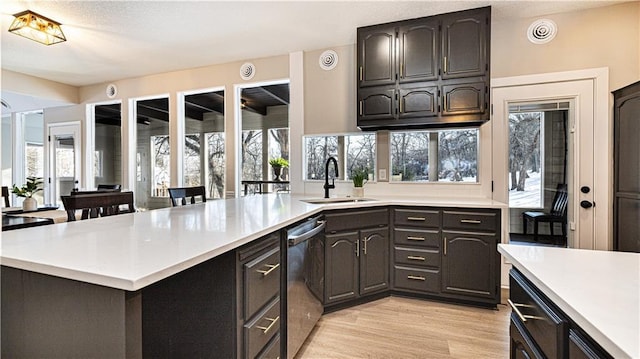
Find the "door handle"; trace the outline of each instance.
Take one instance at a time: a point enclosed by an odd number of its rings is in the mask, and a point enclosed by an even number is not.
[[[587,209],[595,206],[595,202],[587,201],[588,200],[584,200],[580,202],[580,206],[583,208]]]

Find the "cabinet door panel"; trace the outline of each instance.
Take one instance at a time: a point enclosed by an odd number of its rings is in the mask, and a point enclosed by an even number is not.
[[[388,227],[374,229],[362,230],[360,236],[361,240],[360,271],[360,294],[364,295],[389,288],[389,231]]]
[[[360,89],[358,92],[358,120],[361,121],[388,119],[394,119],[396,114],[396,99],[395,101],[396,92],[395,87],[376,87],[372,88]]]
[[[601,349],[599,345],[595,343],[588,336],[580,334],[577,330],[571,329],[569,331],[569,346],[568,344],[569,359],[600,359],[611,358],[611,356],[602,349]]]
[[[400,103],[399,118],[422,117],[436,116],[438,111],[437,105],[438,99],[437,86],[424,86],[424,84],[407,86],[399,90],[400,97],[399,99]]]
[[[474,83],[467,83],[451,85],[443,85],[442,90],[443,103],[442,106],[442,115],[483,114],[486,108],[485,99],[485,82],[476,82]]]
[[[359,86],[372,86],[394,84],[396,79],[395,48],[395,28],[383,27],[375,27],[373,28],[359,29],[358,34],[358,40]]]
[[[483,76],[487,69],[487,17],[483,14],[451,14],[443,18],[443,24],[442,28],[443,34],[442,52],[444,57],[443,62],[443,79],[477,76]]]
[[[359,240],[358,231],[346,232],[330,235],[326,235],[325,254],[326,263],[325,268],[325,304],[329,304],[347,299],[352,299],[358,297],[358,242]]]
[[[439,49],[438,42],[439,36],[438,21],[420,22],[422,23],[405,26],[399,28],[399,39],[400,47],[399,52],[400,57],[399,82],[426,81],[436,80],[438,76],[439,56]]]
[[[270,300],[278,295],[280,290],[280,248],[276,247],[265,253],[259,257],[243,265],[244,291],[244,318],[247,319],[252,316]]]
[[[540,359],[545,358],[537,348],[535,343],[528,335],[517,319],[515,319],[515,313],[511,314],[510,331],[510,359]]]
[[[494,234],[473,233],[448,231],[443,231],[444,243],[442,269],[443,273],[442,286],[442,292],[488,298],[495,298],[497,291],[496,274],[497,240]]]

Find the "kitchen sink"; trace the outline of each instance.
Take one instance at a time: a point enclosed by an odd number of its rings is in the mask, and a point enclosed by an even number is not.
[[[335,198],[317,198],[307,199],[301,200],[307,203],[314,204],[322,204],[343,203],[355,203],[359,202],[376,201],[373,199],[366,198],[344,197],[339,197]]]

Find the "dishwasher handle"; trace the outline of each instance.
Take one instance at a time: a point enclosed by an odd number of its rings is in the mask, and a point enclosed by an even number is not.
[[[319,224],[309,231],[299,235],[293,235],[288,236],[288,242],[290,247],[294,246],[311,238],[324,230],[326,226],[326,221],[320,220],[316,222]]]

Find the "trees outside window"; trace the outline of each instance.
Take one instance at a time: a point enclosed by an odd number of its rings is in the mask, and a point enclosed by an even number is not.
[[[338,161],[340,167],[339,178],[345,180],[350,179],[351,173],[356,169],[367,169],[372,181],[375,175],[376,137],[375,133],[364,133],[366,134],[348,135],[308,136],[304,137],[305,177],[306,180],[324,180],[325,163],[329,157],[335,157]]]
[[[478,129],[461,129],[455,130],[396,132],[390,132],[391,182],[435,182],[439,181],[458,182],[477,182]]]
[[[522,113],[509,113],[509,197],[510,207],[527,208],[542,208],[543,202],[542,196],[543,192],[542,184],[543,162],[541,161],[542,131],[544,112],[526,112]]]
[[[225,136],[224,132],[216,132],[214,133],[208,133],[205,135],[206,139],[206,146],[207,166],[206,168],[207,174],[206,178],[208,179],[206,188],[209,195],[209,197],[217,199],[225,197],[224,189],[225,175]]]
[[[262,169],[263,159],[262,155],[263,151],[262,142],[262,130],[246,130],[242,132],[242,149],[241,153],[242,157],[242,180],[262,180]]]
[[[170,155],[169,136],[162,135],[160,136],[151,136],[150,141],[151,141],[152,167],[152,196],[159,197],[168,197],[168,190],[170,183]]]

